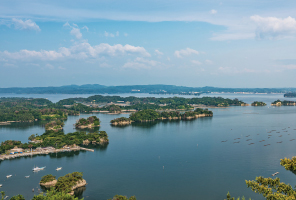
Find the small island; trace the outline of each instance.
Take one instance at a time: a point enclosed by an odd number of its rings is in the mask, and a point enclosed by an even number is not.
[[[88,119],[81,118],[75,123],[75,127],[79,129],[92,128],[100,126],[100,122],[99,118],[95,117],[97,116],[92,116],[90,117],[86,118]]]
[[[122,126],[128,125],[132,123],[133,122],[130,118],[122,117],[121,118],[117,118],[110,121],[111,124],[117,126],[117,125]]]
[[[266,106],[267,104],[263,102],[254,101],[251,105],[252,106]]]
[[[289,101],[283,100],[285,101],[277,100],[273,102],[272,101],[271,106],[296,106],[296,102],[294,101]]]
[[[84,173],[78,172],[74,172],[58,178],[58,180],[55,179],[55,176],[51,175],[51,174],[43,176],[40,182],[40,185],[46,187],[54,187],[54,189],[58,192],[62,192],[67,193],[71,195],[74,195],[74,190],[80,187],[82,187],[86,185],[87,184],[85,180],[82,178],[83,174]]]
[[[296,97],[296,92],[288,92],[290,93],[286,93],[285,92],[284,97],[288,97],[291,98]]]
[[[51,175],[53,174],[49,174],[47,175],[46,175],[42,177],[40,182],[39,184],[44,187],[48,188],[50,187],[54,187],[56,185],[57,181],[55,177],[56,176]]]
[[[53,130],[55,131],[62,130],[64,125],[64,122],[63,122],[59,120],[55,120],[57,121],[52,121],[46,124],[45,126],[45,130]]]

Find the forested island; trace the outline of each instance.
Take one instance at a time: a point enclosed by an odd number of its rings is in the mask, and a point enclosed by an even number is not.
[[[45,126],[45,130],[53,130],[55,131],[62,130],[64,125],[64,122],[59,120],[55,120],[57,121],[52,121],[46,124]]]
[[[66,120],[68,115],[78,115],[81,113],[87,113],[99,111],[107,111],[111,113],[120,113],[126,111],[135,111],[151,109],[156,111],[173,110],[191,110],[198,106],[211,106],[216,107],[239,106],[246,106],[249,105],[237,99],[227,99],[220,97],[185,98],[177,97],[164,98],[146,97],[141,98],[135,97],[105,96],[99,95],[95,95],[87,98],[75,98],[63,99],[56,103],[53,103],[47,99],[37,98],[0,98],[0,124],[8,124],[11,122],[31,122],[39,120]]]
[[[296,97],[296,92],[288,92],[290,93],[286,93],[285,92],[284,97],[288,97],[293,98],[291,97]]]
[[[123,117],[119,117],[121,118],[117,118],[110,121],[111,124],[116,126],[117,125],[122,125],[120,126],[127,125],[128,125],[132,123],[133,121],[129,118]]]
[[[50,130],[40,135],[32,135],[29,137],[30,143],[23,143],[19,141],[12,140],[8,140],[1,143],[0,148],[0,153],[10,153],[9,149],[10,150],[15,148],[22,149],[23,152],[30,151],[30,147],[34,150],[43,147],[50,147],[50,149],[60,149],[64,147],[74,147],[77,145],[88,145],[89,143],[96,144],[104,144],[109,142],[108,136],[105,131],[98,131],[91,133],[81,132],[77,132],[65,134],[63,131],[56,131]]]
[[[177,120],[175,119],[184,120],[188,120],[197,118],[202,117],[209,117],[213,116],[213,112],[206,109],[205,109],[198,108],[193,111],[188,111],[183,113],[176,111],[172,111],[168,112],[164,111],[163,112],[159,112],[150,109],[138,111],[131,114],[129,118],[121,117],[123,118],[117,118],[113,120],[110,121],[111,124],[116,125],[127,125],[132,123],[133,122],[143,122],[147,121],[164,120],[168,119],[171,120]]]
[[[263,102],[254,101],[251,105],[252,106],[266,106],[267,104]]]
[[[38,98],[35,99],[31,98],[0,98],[0,122],[30,122],[40,120],[46,120],[67,119],[67,115],[79,115],[79,109],[78,111],[74,105],[70,108],[66,108],[65,106],[59,104],[55,104],[50,101],[46,99]]]
[[[296,106],[296,102],[294,101],[289,101],[283,100],[285,101],[277,100],[273,102],[272,101],[271,106]]]
[[[55,176],[54,176],[50,174],[48,175],[46,175],[41,178],[40,185],[48,188],[52,187],[54,187],[52,188],[58,192],[68,193],[66,194],[74,195],[74,190],[80,187],[82,187],[86,185],[86,181],[81,177],[83,177],[83,173],[79,172],[73,172],[60,177],[56,181]]]
[[[91,128],[97,127],[100,126],[100,122],[99,118],[95,117],[97,116],[92,116],[90,117],[86,118],[88,119],[82,118],[81,118],[74,124],[76,128],[80,129]]]

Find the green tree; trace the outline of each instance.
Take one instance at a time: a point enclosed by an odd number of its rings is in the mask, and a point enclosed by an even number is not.
[[[15,196],[14,195],[11,199],[10,197],[10,200],[25,200],[24,196],[19,194]]]

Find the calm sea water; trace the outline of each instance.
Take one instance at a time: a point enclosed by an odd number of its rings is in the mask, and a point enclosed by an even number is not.
[[[10,160],[0,162],[0,184],[3,184],[2,190],[9,196],[23,194],[27,200],[32,198],[34,194],[38,194],[38,183],[43,175],[52,174],[58,177],[74,171],[80,171],[84,173],[84,178],[89,184],[76,195],[92,200],[99,199],[105,200],[119,194],[130,196],[135,195],[139,200],[164,199],[224,199],[228,191],[234,196],[242,195],[256,199],[265,199],[260,195],[256,194],[246,187],[245,180],[252,180],[261,175],[268,177],[275,172],[280,172],[277,176],[283,181],[292,185],[296,185],[295,175],[282,167],[279,163],[281,158],[295,156],[296,144],[296,135],[296,107],[248,107],[213,108],[214,116],[210,118],[202,118],[190,121],[169,121],[134,124],[126,127],[114,127],[109,124],[111,119],[127,115],[96,114],[102,122],[99,130],[104,130],[108,132],[110,143],[106,146],[94,146],[95,152],[74,152],[55,154]],[[26,142],[29,135],[37,133],[41,135],[44,131],[43,122],[35,122],[33,123],[17,123],[7,126],[0,126],[0,141],[11,139],[19,140]],[[279,98],[283,99],[282,95],[225,95],[230,98],[238,98],[250,103],[255,100],[271,102]],[[78,118],[91,115],[69,116],[64,129],[66,133],[75,131],[72,126]],[[46,170],[35,173],[31,172],[34,166],[46,166]],[[56,173],[55,168],[60,166],[64,168]],[[281,133],[266,133],[271,130],[276,130]],[[4,177],[9,174],[14,175],[9,180]],[[35,188],[35,193],[31,192],[32,188]],[[27,180],[25,175],[31,175]],[[57,101],[60,97],[54,97]]]

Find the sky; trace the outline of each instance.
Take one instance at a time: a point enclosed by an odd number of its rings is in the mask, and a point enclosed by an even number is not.
[[[6,0],[0,2],[0,87],[32,87],[92,84],[111,85],[167,84],[196,87],[210,86],[219,87],[296,87],[295,79],[296,75],[296,0],[290,0],[283,1],[277,0],[181,0],[107,0],[65,0],[61,1],[55,0],[48,1],[42,0]]]

